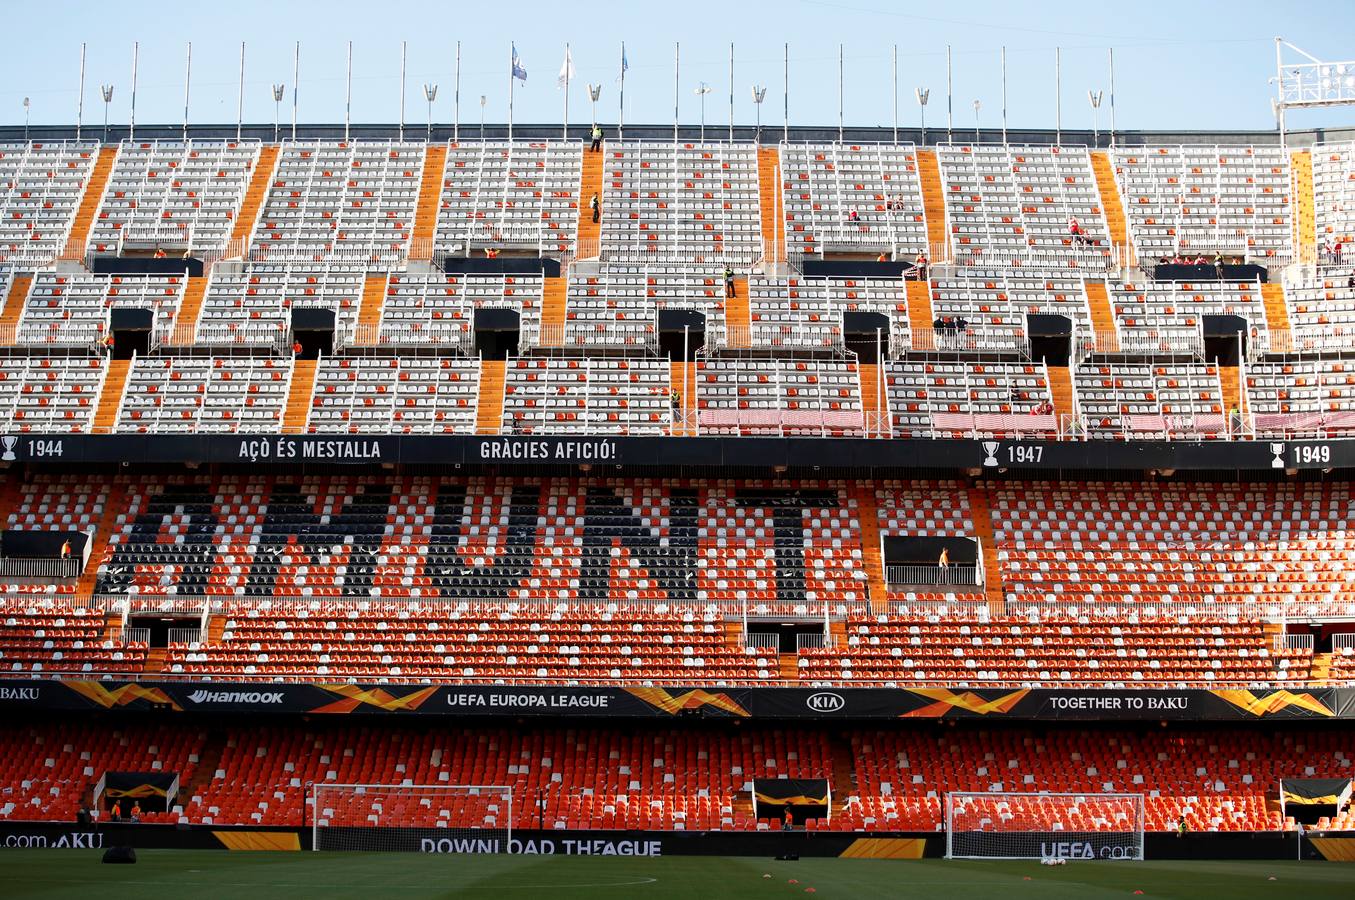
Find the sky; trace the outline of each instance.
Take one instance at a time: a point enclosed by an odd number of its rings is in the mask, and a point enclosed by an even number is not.
[[[420,125],[427,117],[422,84],[437,83],[434,121],[452,122],[456,43],[461,42],[460,122],[478,123],[482,94],[487,122],[507,118],[510,45],[515,43],[529,78],[514,89],[514,123],[559,123],[565,96],[556,83],[568,40],[576,69],[569,93],[571,123],[588,122],[587,82],[601,85],[598,119],[616,122],[621,41],[626,45],[625,121],[669,125],[674,119],[674,43],[679,42],[678,111],[684,125],[702,118],[697,86],[706,81],[706,124],[727,126],[730,116],[729,42],[734,42],[734,122],[753,124],[752,84],[765,84],[764,126],[784,121],[783,46],[789,44],[789,117],[792,125],[838,124],[838,46],[843,45],[843,118],[847,126],[889,126],[894,120],[891,57],[897,45],[898,125],[919,124],[915,87],[930,89],[927,125],[944,126],[946,118],[946,44],[952,46],[954,127],[975,127],[974,100],[984,129],[1002,124],[1000,47],[1007,48],[1007,119],[1011,127],[1053,128],[1060,94],[1062,127],[1076,130],[1094,125],[1088,90],[1104,91],[1099,125],[1110,124],[1107,48],[1115,48],[1115,123],[1122,129],[1273,129],[1268,80],[1275,74],[1275,32],[1323,61],[1355,60],[1355,20],[1349,0],[1328,4],[1273,2],[1029,2],[990,0],[918,3],[883,0],[788,0],[715,4],[628,2],[379,2],[285,0],[163,3],[0,0],[9,39],[0,60],[0,124],[23,124],[26,96],[32,124],[72,124],[76,117],[81,42],[88,43],[83,121],[97,126],[104,113],[98,85],[114,85],[109,121],[126,124],[130,113],[133,41],[140,42],[135,117],[139,125],[183,122],[186,43],[193,43],[189,120],[201,124],[235,122],[241,41],[245,41],[244,121],[270,124],[274,115],[271,85],[287,86],[281,119],[290,122],[294,43],[300,40],[299,122],[343,122],[347,41],[353,41],[352,122],[399,121],[401,41],[407,41],[406,122]],[[1290,113],[1290,128],[1354,124],[1355,108]],[[1062,91],[1056,91],[1055,48],[1061,48]]]

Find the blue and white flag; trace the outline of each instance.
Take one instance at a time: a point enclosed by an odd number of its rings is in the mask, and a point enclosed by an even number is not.
[[[557,78],[557,87],[561,89],[565,89],[569,81],[574,79],[576,73],[571,54],[567,47],[564,62]]]
[[[624,80],[624,76],[628,68],[628,62],[625,49],[623,44],[622,48],[621,63],[621,69],[617,81],[620,82]]]
[[[525,82],[527,79],[527,72],[521,61],[514,45],[512,45],[511,72],[511,76]]]

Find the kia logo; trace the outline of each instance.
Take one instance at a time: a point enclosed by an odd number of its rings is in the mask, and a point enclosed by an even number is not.
[[[811,695],[805,700],[809,709],[815,712],[824,713],[840,711],[845,707],[845,699],[837,693],[821,692]]]

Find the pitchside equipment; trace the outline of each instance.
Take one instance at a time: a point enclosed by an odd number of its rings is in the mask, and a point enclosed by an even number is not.
[[[945,795],[947,858],[1107,860],[1142,860],[1144,856],[1144,803],[1142,794],[1001,793],[952,793]]]
[[[328,851],[391,851],[461,853],[506,853],[512,837],[512,790],[504,786],[340,784],[318,783],[313,786],[313,849]]]

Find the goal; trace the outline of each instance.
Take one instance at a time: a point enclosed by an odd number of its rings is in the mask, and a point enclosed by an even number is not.
[[[951,792],[945,795],[945,815],[948,858],[1099,860],[1142,860],[1144,856],[1144,805],[1143,794],[1007,793],[996,792],[974,793]]]
[[[512,789],[505,786],[347,784],[317,783],[312,786],[312,849],[318,851],[387,851],[490,854],[508,852],[512,837]]]

